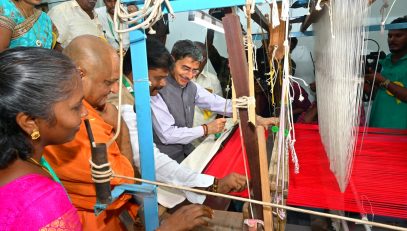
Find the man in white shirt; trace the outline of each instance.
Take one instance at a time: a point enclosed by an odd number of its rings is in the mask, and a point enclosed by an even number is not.
[[[203,56],[203,60],[200,65],[200,71],[197,75],[192,81],[198,84],[203,87],[210,92],[223,97],[220,82],[217,77],[217,76],[204,69],[207,63],[207,53],[205,44],[201,42],[193,42],[199,48],[200,48]],[[194,116],[194,126],[198,126],[212,121],[215,119],[217,114],[210,111],[204,109],[200,109],[200,108],[196,106]]]
[[[95,5],[98,0],[73,0],[64,2],[52,8],[48,13],[52,21],[57,28],[59,35],[57,42],[57,48],[62,49],[66,47],[73,39],[81,35],[93,35],[99,37],[104,38],[102,26],[98,19],[98,16],[94,10]]]
[[[108,40],[109,44],[113,46],[118,52],[120,44],[119,43],[120,39],[118,33],[115,31],[114,26],[113,18],[114,14],[114,10],[116,2],[116,0],[103,0],[105,6],[95,9],[107,40]],[[129,47],[129,35],[128,33],[124,33],[122,34],[123,44],[123,51],[127,51]]]
[[[154,155],[157,181],[167,182],[172,184],[193,187],[198,187],[205,188],[211,186],[214,182],[214,177],[212,176],[197,173],[187,168],[182,166],[162,152],[154,145]],[[166,80],[173,61],[171,56],[163,44],[154,39],[147,39],[147,53],[148,71],[150,84],[150,95],[157,95],[159,90],[166,85]],[[122,105],[122,116],[129,129],[134,161],[135,165],[140,169],[140,162],[136,114],[132,104]],[[232,191],[242,191],[245,187],[245,176],[233,173],[218,180],[218,185],[217,192],[226,193]],[[123,63],[123,72],[132,80],[131,57],[130,51],[125,56]],[[190,202],[197,203],[203,203],[205,196],[189,192],[184,192],[186,197]]]

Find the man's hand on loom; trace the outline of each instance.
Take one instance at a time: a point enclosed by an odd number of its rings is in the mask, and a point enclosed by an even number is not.
[[[164,220],[158,230],[163,231],[182,231],[191,230],[197,226],[208,225],[208,219],[212,219],[213,215],[213,210],[206,206],[195,204],[183,206],[174,213]]]
[[[279,118],[275,117],[269,117],[265,118],[258,115],[256,115],[256,125],[258,126],[262,126],[266,129],[270,126],[277,125],[279,122]]]
[[[208,134],[215,134],[223,131],[224,127],[225,127],[226,119],[224,118],[219,118],[207,124],[208,132]]]
[[[235,173],[231,173],[223,178],[218,180],[218,185],[217,192],[220,193],[239,192],[243,190],[247,187],[246,182],[246,177],[242,175]]]

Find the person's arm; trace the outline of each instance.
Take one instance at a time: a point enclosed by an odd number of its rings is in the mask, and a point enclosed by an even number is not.
[[[196,227],[201,226],[207,226],[208,224],[207,219],[213,218],[213,210],[206,206],[193,204],[191,205],[184,206],[180,208],[166,219],[162,221],[160,226],[156,231],[179,231],[192,230]]]
[[[400,86],[392,82],[383,76],[379,73],[376,73],[375,85],[381,87],[385,88],[387,90],[391,93],[398,99],[406,103],[407,103],[407,88],[405,87]],[[373,83],[374,75],[372,72],[371,74],[367,74],[365,75],[365,79]]]
[[[152,120],[154,129],[157,135],[160,139],[162,143],[167,144],[187,144],[200,137],[204,136],[204,128],[201,126],[194,127],[192,128],[175,126],[175,119],[171,114],[166,104],[159,94],[156,96],[151,97]]]
[[[159,151],[154,144],[154,156],[156,177],[158,181],[164,182],[176,185],[180,185],[190,187],[206,188],[210,186],[214,183],[214,177],[208,175],[195,172],[181,165],[172,159],[167,155]],[[131,105],[122,105],[122,112],[123,118],[129,128],[129,132],[131,141],[135,166],[140,169],[140,161],[138,137],[137,123],[136,116]],[[225,177],[218,180],[218,192],[223,193],[227,193],[231,191],[242,191],[245,187],[245,180],[244,176],[234,173],[232,173]],[[188,200],[193,203],[203,203],[205,196],[188,192],[184,192]]]
[[[197,88],[197,92],[195,97],[195,101],[196,105],[200,108],[206,109],[221,115],[224,115],[229,117],[232,116],[232,104],[231,100],[227,99],[224,98],[218,95],[211,93],[204,88],[202,87],[198,84],[196,84]]]
[[[222,66],[227,60],[227,59],[221,56],[218,51],[213,44],[214,34],[214,30],[208,29],[207,32],[206,43],[208,50],[208,57],[216,73],[219,75],[220,71],[221,73]]]
[[[1,23],[0,26],[0,35],[1,33],[0,40],[0,52],[1,52],[8,48],[10,44],[12,33],[13,32],[9,29],[1,26]]]

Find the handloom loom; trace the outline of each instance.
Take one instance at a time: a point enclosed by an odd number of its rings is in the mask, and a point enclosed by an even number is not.
[[[314,201],[306,198],[306,202],[300,200],[302,194],[306,195],[304,191],[313,192],[310,188],[298,188],[305,180],[300,177],[306,176],[307,163],[302,145],[308,146],[307,141],[303,144],[300,138],[305,138],[301,129],[294,134],[292,129],[293,125],[290,116],[289,91],[288,93],[289,81],[288,62],[284,62],[284,72],[280,98],[282,107],[280,117],[280,127],[276,149],[279,154],[276,161],[283,164],[282,169],[277,168],[276,192],[273,196],[273,205],[269,193],[269,186],[261,187],[269,183],[260,172],[265,170],[258,166],[262,164],[267,165],[267,160],[257,153],[264,151],[259,150],[258,139],[262,138],[262,131],[257,132],[254,126],[247,121],[253,121],[253,116],[249,111],[253,112],[253,106],[247,101],[247,106],[239,109],[240,125],[240,145],[243,151],[243,157],[247,157],[251,178],[252,201],[251,217],[266,221],[265,230],[271,230],[273,221],[270,206],[279,208],[277,212],[280,218],[284,219],[284,214],[281,209],[294,209],[284,206],[284,186],[287,169],[283,169],[287,162],[289,148],[292,153],[292,157],[295,161],[294,142],[296,138],[297,142],[295,146],[298,154],[298,163],[290,164],[290,177],[288,203],[294,205],[304,205],[370,213],[365,204],[358,202],[354,208],[345,203],[341,206],[321,203],[323,197],[315,197],[319,199]],[[137,94],[136,108],[138,120],[145,123],[139,123],[139,134],[146,134],[139,138],[141,156],[142,178],[147,180],[141,185],[123,185],[115,188],[111,196],[115,198],[122,193],[144,193],[144,211],[146,219],[146,230],[154,230],[158,225],[156,190],[155,185],[161,185],[155,181],[152,142],[151,119],[149,105],[147,66],[145,58],[145,45],[144,29],[149,26],[143,25],[130,32],[133,67],[141,75],[133,77]],[[248,86],[254,81],[247,78],[253,71],[250,63],[247,67],[239,18],[231,12],[223,20],[228,48],[231,72],[234,81],[237,98],[252,96],[253,88]],[[164,12],[177,12],[247,4],[247,2],[237,0],[220,2],[211,0],[203,1],[178,1],[166,1],[167,6],[163,8]],[[404,205],[396,203],[394,210],[381,210],[376,214],[391,215],[405,218]],[[282,17],[288,20],[288,1],[282,1]],[[288,56],[288,47],[285,41],[284,46],[277,47],[280,51],[280,58]],[[279,26],[277,35],[287,38],[288,32],[288,27]],[[366,198],[371,203],[376,201],[373,197],[359,192],[359,198]],[[217,169],[216,162],[212,162],[206,171],[217,176],[211,169]],[[108,199],[106,203],[97,203],[96,209],[104,209],[109,202]],[[352,175],[350,182],[351,188],[356,187],[356,178]],[[150,24],[156,21],[152,15],[144,20]],[[340,183],[342,191],[348,192],[346,183]],[[339,182],[345,182],[349,177],[341,175]],[[161,3],[153,5],[161,14]],[[371,205],[371,211],[375,212],[381,206],[375,207]],[[334,184],[333,194],[338,193],[338,187]],[[406,142],[405,137],[401,136],[399,142]],[[138,21],[146,16],[143,15],[132,21]],[[285,129],[291,130],[286,138]],[[251,49],[248,49],[248,56],[251,57]],[[355,133],[352,126],[351,133],[356,137]],[[277,4],[274,0],[273,13]],[[225,148],[222,153],[230,154]],[[269,33],[272,40],[275,33]],[[194,190],[178,187],[180,189],[194,191]],[[280,225],[280,230],[284,230],[284,225]],[[387,202],[378,200],[377,204]],[[363,156],[361,151],[356,157]],[[322,145],[318,145],[318,149],[323,149]],[[127,4],[134,1],[123,1]],[[221,158],[219,153],[215,159]],[[299,170],[300,174],[292,174]],[[139,8],[144,7],[141,2]],[[253,200],[264,201],[259,203]],[[120,6],[118,1],[117,11]],[[250,8],[250,3],[245,7]],[[353,114],[358,114],[356,109]],[[332,186],[332,176],[330,180]],[[403,188],[400,192],[405,192]],[[320,157],[322,161],[324,156]]]

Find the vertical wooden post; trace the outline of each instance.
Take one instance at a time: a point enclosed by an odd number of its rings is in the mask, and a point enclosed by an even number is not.
[[[267,152],[265,136],[265,130],[262,126],[258,126],[257,128],[257,132],[259,151],[259,164],[261,181],[262,195],[262,201],[267,202],[271,202],[271,197],[268,168],[267,153]],[[269,231],[273,230],[273,225],[272,208],[270,207],[263,207],[263,213],[264,229],[265,231]]]
[[[235,14],[229,13],[222,19],[225,31],[225,35],[229,57],[230,71],[232,76],[237,98],[244,96],[249,96],[248,66],[243,44],[243,40],[239,17]],[[243,138],[250,169],[252,179],[251,180],[251,189],[253,194],[253,198],[260,201],[262,198],[262,194],[260,180],[260,171],[258,167],[259,160],[256,130],[255,126],[248,122],[248,108],[239,108],[239,113]],[[252,218],[263,220],[263,210],[261,205],[253,205],[253,211]]]

